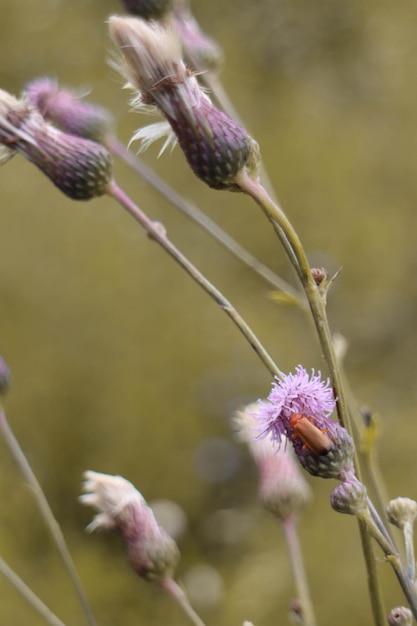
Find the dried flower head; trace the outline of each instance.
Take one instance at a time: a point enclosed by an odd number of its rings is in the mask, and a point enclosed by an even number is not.
[[[87,200],[104,194],[111,179],[112,165],[111,157],[106,149],[98,143],[60,131],[45,121],[41,114],[26,99],[18,100],[6,92],[0,90],[0,142],[8,151],[19,152],[46,174],[55,185],[68,196],[76,200]]]
[[[298,366],[295,374],[289,374],[281,380],[277,379],[267,400],[260,403],[257,419],[260,437],[270,436],[279,448],[283,435],[291,441],[296,455],[303,466],[309,473],[328,478],[340,478],[342,474],[349,472],[353,464],[353,441],[345,429],[328,418],[335,406],[335,401],[329,381],[322,381],[320,373],[315,374],[314,369],[310,377],[304,367]]]
[[[387,516],[390,523],[403,530],[405,525],[409,524],[413,525],[417,517],[417,501],[403,497],[399,497],[390,501],[387,506]]]
[[[112,131],[114,126],[111,114],[105,108],[83,101],[79,95],[66,89],[60,89],[57,82],[45,77],[32,80],[25,88],[24,94],[31,104],[40,112],[44,119],[51,122],[65,132],[102,143]]]
[[[163,114],[176,137],[191,168],[198,177],[211,187],[218,189],[239,190],[237,180],[244,170],[253,178],[257,178],[259,166],[259,146],[242,127],[213,105],[183,61],[180,43],[172,29],[163,27],[157,23],[148,23],[139,19],[113,16],[109,22],[110,33],[123,58],[119,69],[128,80],[128,85],[139,92],[133,103],[134,106],[153,105]],[[150,141],[149,131],[141,130],[133,138]],[[154,125],[151,131],[151,138],[155,138]]]
[[[283,446],[280,450],[277,450],[270,437],[254,438],[256,434],[256,417],[260,407],[259,402],[254,402],[236,413],[234,423],[239,439],[247,444],[253,456],[257,466],[259,475],[259,485],[258,490],[260,499],[264,507],[283,521],[292,516],[297,516],[305,509],[311,498],[311,490],[302,475],[291,450]]]
[[[166,17],[172,11],[173,5],[173,0],[121,0],[124,7],[131,14],[142,18],[146,20],[160,20]]]
[[[112,476],[91,471],[87,471],[84,476],[86,480],[83,486],[84,494],[80,496],[80,500],[85,504],[96,508],[99,512],[88,527],[91,532],[99,528],[116,529],[123,535],[127,548],[130,562],[137,574],[149,581],[160,581],[170,576],[175,568],[179,557],[179,551],[175,542],[157,522],[152,511],[139,491],[128,481],[120,476]]]

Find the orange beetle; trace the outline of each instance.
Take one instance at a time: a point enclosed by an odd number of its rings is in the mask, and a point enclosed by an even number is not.
[[[315,453],[319,455],[324,456],[328,454],[332,446],[332,443],[329,437],[325,433],[312,423],[311,417],[306,417],[298,413],[294,413],[290,416],[289,421],[291,426],[307,447]]]

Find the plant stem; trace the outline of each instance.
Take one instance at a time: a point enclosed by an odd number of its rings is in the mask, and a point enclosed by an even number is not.
[[[373,546],[371,542],[366,523],[362,520],[358,518],[359,529],[363,553],[368,576],[368,586],[369,594],[375,626],[385,626],[386,622],[386,612],[384,606],[383,598],[378,578],[376,567],[376,561]]]
[[[294,302],[302,309],[306,309],[306,302],[302,294],[260,261],[195,205],[187,200],[170,186],[149,167],[129,150],[115,137],[109,135],[105,142],[110,151],[126,163],[143,179],[154,189],[174,206],[198,225],[203,230],[222,245],[239,260],[254,271],[272,286],[289,295]]]
[[[232,320],[258,355],[271,374],[280,377],[284,376],[252,330],[229,301],[223,295],[177,248],[168,238],[162,226],[154,222],[134,203],[113,180],[108,186],[108,193],[125,208],[136,221],[141,225],[151,238],[159,244],[214,300],[225,312]]]
[[[408,571],[408,576],[413,582],[415,579],[415,556],[414,552],[413,531],[413,523],[408,521],[404,525],[403,530],[405,543],[406,559]]]
[[[381,547],[386,557],[386,559],[391,565],[394,571],[410,607],[415,619],[417,619],[417,592],[414,586],[414,579],[410,579],[404,568],[400,558],[394,546],[379,529],[374,522],[368,510],[360,512],[359,517],[366,525],[368,531]]]
[[[28,483],[32,489],[39,509],[47,527],[56,546],[71,580],[86,618],[89,626],[97,626],[74,564],[65,541],[61,528],[55,518],[44,493],[21,448],[10,426],[5,413],[0,406],[0,428],[7,444],[24,478]]]
[[[276,223],[285,236],[286,243],[280,238],[299,277],[306,294],[315,324],[324,358],[327,364],[331,381],[337,401],[337,411],[340,424],[345,427],[351,432],[350,418],[338,366],[333,343],[327,319],[325,299],[320,292],[312,276],[309,264],[303,247],[292,225],[280,207],[274,203],[264,188],[258,183],[249,177],[247,173],[243,171],[237,183],[242,191],[254,199],[268,217]],[[294,254],[297,259],[294,263]],[[287,247],[292,251],[288,252]]]
[[[316,626],[316,621],[314,613],[304,566],[296,526],[296,521],[294,516],[289,516],[282,524],[289,552],[293,573],[294,580],[296,585],[297,593],[301,606],[301,619],[303,626]]]
[[[190,603],[189,600],[184,591],[174,580],[170,578],[166,578],[159,582],[160,587],[166,591],[171,597],[175,599],[178,604],[184,612],[190,619],[192,623],[196,626],[205,626],[204,622],[201,619],[197,613],[195,612]]]
[[[55,615],[25,583],[8,565],[0,556],[0,571],[19,592],[25,599],[45,620],[51,626],[65,626],[65,624]]]

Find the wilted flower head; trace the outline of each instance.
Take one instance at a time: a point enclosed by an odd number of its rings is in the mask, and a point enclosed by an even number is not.
[[[314,369],[310,377],[304,367],[298,366],[295,374],[288,374],[283,380],[277,379],[267,400],[260,403],[257,419],[260,437],[270,436],[279,447],[283,436],[290,440],[300,462],[309,473],[328,478],[338,478],[349,471],[353,463],[353,441],[345,429],[328,418],[335,406],[335,401],[329,381],[322,381],[320,373],[315,374]]]
[[[260,439],[256,437],[257,424],[256,419],[260,406],[260,402],[254,402],[236,413],[234,423],[238,438],[247,444],[253,456],[257,466],[259,475],[259,486],[258,490],[260,499],[264,507],[283,521],[294,515],[299,515],[306,507],[311,498],[311,491],[300,471],[299,467],[295,461],[292,451],[284,446],[278,450],[269,436]]]
[[[86,471],[83,489],[86,493],[80,496],[80,501],[95,508],[99,511],[89,526],[89,530],[93,531],[99,528],[109,529],[113,528],[119,530],[125,540],[131,565],[138,575],[149,581],[160,581],[170,576],[175,568],[179,557],[179,551],[175,542],[157,522],[152,511],[141,494],[132,483],[120,476],[113,476],[90,471]]]
[[[111,179],[112,163],[108,151],[101,145],[89,140],[62,132],[45,121],[41,115],[26,98],[18,100],[6,92],[0,90],[0,142],[10,154],[19,152],[46,174],[55,185],[68,196],[77,200],[87,200],[104,194]]]
[[[24,94],[31,104],[40,112],[44,119],[51,122],[62,130],[71,134],[100,142],[104,141],[113,128],[113,122],[112,117],[108,111],[100,106],[91,104],[82,100],[80,96],[68,90],[59,88],[57,82],[45,77],[32,80],[25,88]]]
[[[167,16],[171,12],[173,5],[173,0],[121,0],[122,3],[126,10],[132,14],[147,20],[160,20]]]
[[[148,23],[139,19],[113,16],[109,21],[110,33],[122,56],[122,63],[119,69],[128,78],[129,86],[140,92],[132,104],[137,105],[155,105],[165,117],[176,137],[190,166],[196,175],[212,188],[238,190],[238,176],[245,171],[253,178],[257,178],[259,165],[259,147],[243,128],[214,106],[199,84],[196,78],[187,68],[182,59],[181,46],[172,29],[163,27],[157,23]],[[143,139],[148,143],[162,134],[159,127],[156,132],[154,126],[140,131],[133,138]],[[161,128],[166,132],[166,124]]]

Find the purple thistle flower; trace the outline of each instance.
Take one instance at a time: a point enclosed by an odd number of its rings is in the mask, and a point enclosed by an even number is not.
[[[74,200],[88,200],[105,194],[112,179],[112,162],[108,149],[96,142],[63,132],[48,123],[26,98],[19,100],[8,93],[0,89],[0,142],[3,146],[0,159],[18,152],[35,165],[65,194]]]
[[[292,443],[295,453],[303,467],[311,474],[329,478],[339,478],[352,469],[353,442],[350,436],[343,427],[329,419],[336,403],[329,380],[322,381],[320,371],[317,375],[313,369],[311,377],[302,366],[297,366],[295,374],[289,374],[282,380],[277,379],[267,400],[261,403],[256,417],[261,438],[269,435],[279,448],[283,435]]]
[[[114,125],[111,114],[103,107],[83,101],[79,95],[68,90],[59,88],[57,82],[45,77],[35,79],[26,85],[24,95],[35,108],[40,112],[44,119],[51,122],[65,132],[102,143],[112,130]]]

